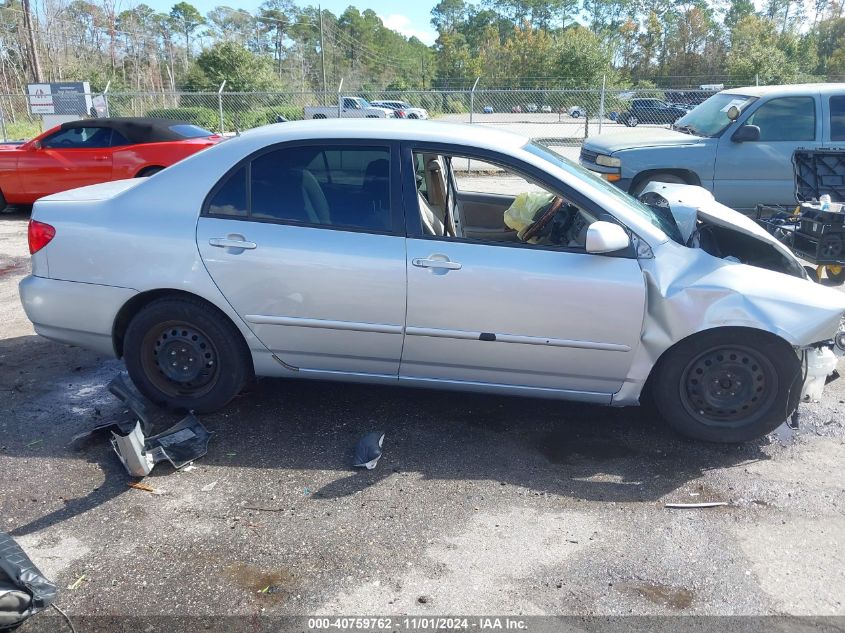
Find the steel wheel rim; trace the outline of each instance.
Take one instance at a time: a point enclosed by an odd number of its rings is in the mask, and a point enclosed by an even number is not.
[[[219,355],[216,347],[206,333],[195,325],[180,321],[168,321],[150,329],[144,338],[142,344],[142,366],[146,375],[159,390],[171,397],[187,396],[198,397],[205,395],[214,387],[219,371]]]
[[[728,427],[736,426],[740,422],[749,423],[764,413],[777,395],[778,387],[777,373],[768,358],[745,346],[734,345],[712,347],[690,361],[682,373],[679,388],[681,402],[688,413],[699,422],[707,426]]]

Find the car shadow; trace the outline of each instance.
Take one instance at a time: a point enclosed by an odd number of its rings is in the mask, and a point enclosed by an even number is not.
[[[431,480],[485,480],[523,488],[534,494],[553,495],[594,502],[654,502],[709,471],[767,458],[767,438],[742,445],[716,445],[687,441],[667,429],[647,408],[615,408],[556,401],[394,387],[266,378],[253,384],[222,411],[199,418],[214,435],[202,464],[231,467],[306,470],[337,473],[333,480],[312,492],[310,499],[317,503],[351,495],[399,473],[414,473]],[[72,443],[73,436],[105,420],[118,418],[124,409],[105,387],[123,365],[117,361],[103,359],[88,351],[58,345],[31,335],[0,341],[0,391],[14,395],[0,403],[0,416],[5,417],[5,432],[0,444],[0,457],[29,460],[37,456],[98,464],[104,482],[81,497],[65,501],[64,507],[14,529],[12,535],[29,534],[88,511],[124,493],[130,480],[102,434]],[[353,470],[350,465],[356,440],[371,431],[385,431],[384,454],[375,470]],[[157,419],[157,431],[177,421],[180,416],[162,412]],[[170,466],[162,463],[153,471],[151,479],[172,474]]]

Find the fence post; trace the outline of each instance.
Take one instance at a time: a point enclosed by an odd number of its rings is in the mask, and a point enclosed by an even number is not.
[[[478,83],[479,83],[480,77],[477,77],[472,88],[470,98],[470,114],[469,123],[472,124],[473,122],[474,104],[474,100],[476,88]]]
[[[110,88],[111,80],[108,80],[104,90],[102,94],[103,98],[103,101],[105,109],[105,116],[110,118],[110,111],[108,97],[108,92]]]
[[[2,127],[2,131],[3,141],[6,142],[7,140],[7,133],[5,119],[5,115],[3,111],[2,105],[0,105],[0,127]]]
[[[606,82],[606,75],[607,74],[603,75],[602,86],[600,97],[599,112],[598,129],[598,133],[601,134],[602,130],[603,119],[605,114],[605,104]]]
[[[341,95],[343,83],[344,83],[344,78],[341,78],[338,87],[337,91],[338,113],[338,118],[342,118],[342,102],[343,100]]]
[[[219,110],[220,132],[221,135],[224,134],[225,130],[223,102],[222,94],[227,82],[224,78],[218,90],[218,106]]]
[[[755,86],[759,86],[759,74],[755,74]]]

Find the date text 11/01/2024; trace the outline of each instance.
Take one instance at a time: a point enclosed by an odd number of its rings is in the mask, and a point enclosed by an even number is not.
[[[308,618],[308,630],[368,630],[379,631],[383,630],[400,631],[481,630],[527,630],[527,624],[525,620],[519,618],[505,617],[492,617],[478,616],[473,618],[463,617],[413,617],[393,618],[389,617],[321,618]]]

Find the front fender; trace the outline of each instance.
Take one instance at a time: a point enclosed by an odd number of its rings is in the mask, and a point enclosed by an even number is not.
[[[668,147],[649,147],[624,149],[612,154],[621,160],[621,174],[623,179],[635,180],[637,176],[645,172],[672,171],[682,170],[695,173],[704,187],[711,189],[714,174],[715,146],[709,143],[696,143],[692,144]]]
[[[662,354],[679,341],[703,331],[723,327],[740,327],[757,329],[771,333],[781,338],[797,350],[834,337],[845,314],[845,295],[811,281],[756,267],[716,258],[699,249],[684,247],[669,241],[654,249],[654,259],[640,260],[647,287],[646,312],[641,340],[625,384],[614,397],[613,404],[620,405],[636,403],[643,385]]]

